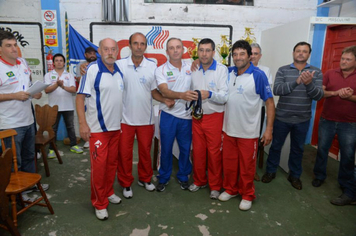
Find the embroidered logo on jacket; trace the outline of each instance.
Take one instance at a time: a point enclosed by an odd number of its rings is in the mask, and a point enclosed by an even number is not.
[[[216,87],[216,83],[213,81],[212,80],[209,84],[209,87],[214,88]]]
[[[267,94],[268,93],[272,93],[271,88],[268,84],[266,87]]]
[[[237,88],[237,93],[239,94],[243,94],[244,90],[242,87],[242,85],[239,85],[241,86]]]
[[[147,80],[146,81],[145,77],[144,75],[141,79],[140,77],[140,83],[145,84],[146,84]]]

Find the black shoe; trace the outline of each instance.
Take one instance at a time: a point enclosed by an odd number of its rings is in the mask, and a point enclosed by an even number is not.
[[[160,183],[156,186],[156,190],[159,192],[161,192],[165,191],[165,186],[168,185],[168,181],[167,183]]]
[[[187,181],[179,181],[178,179],[178,181],[180,184],[182,190],[187,190],[189,187],[189,185]]]
[[[290,175],[289,174],[288,181],[291,182],[291,185],[298,190],[301,190],[302,188],[302,183],[300,179],[292,176]]]
[[[270,173],[266,172],[262,177],[262,182],[264,183],[268,183],[272,181],[276,176],[276,173]]]
[[[353,199],[349,197],[345,194],[340,195],[342,196],[337,197],[337,198],[330,201],[332,205],[333,204],[338,206],[351,205],[356,205],[356,199]]]
[[[324,180],[316,179],[315,178],[312,182],[312,185],[315,187],[319,187],[323,184]]]

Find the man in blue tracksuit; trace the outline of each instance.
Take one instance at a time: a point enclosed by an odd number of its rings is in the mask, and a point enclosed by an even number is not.
[[[192,170],[192,165],[190,159],[190,149],[192,138],[192,122],[190,114],[185,108],[186,101],[196,100],[198,96],[196,92],[190,90],[191,84],[191,73],[190,69],[191,65],[181,60],[184,50],[183,45],[181,40],[177,38],[172,38],[167,41],[166,53],[169,57],[169,61],[157,68],[155,72],[158,88],[164,97],[176,100],[173,107],[169,107],[164,103],[160,103],[160,140],[161,150],[158,167],[159,171],[159,183],[156,188],[159,192],[163,192],[170,178],[172,170],[172,150],[175,137],[179,146],[179,170],[177,174],[177,178],[183,190],[189,189],[188,176]]]

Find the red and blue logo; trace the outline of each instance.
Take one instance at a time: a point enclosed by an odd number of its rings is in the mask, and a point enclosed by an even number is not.
[[[163,49],[164,47],[164,43],[167,39],[169,36],[169,31],[167,30],[162,30],[162,27],[160,26],[153,26],[151,30],[148,32],[146,36],[147,40],[147,45],[152,46],[153,46],[154,49]]]

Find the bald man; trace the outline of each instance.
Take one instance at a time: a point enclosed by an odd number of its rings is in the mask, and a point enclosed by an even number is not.
[[[115,62],[118,54],[118,47],[116,43],[113,39],[106,38],[100,41],[98,51],[101,56],[95,63],[90,64],[86,74],[81,79],[76,100],[77,111],[80,128],[80,134],[84,141],[89,141],[91,166],[91,198],[92,204],[95,208],[96,217],[101,220],[107,219],[108,215],[107,208],[109,203],[118,204],[122,201],[114,192],[113,185],[118,164],[119,143],[121,132],[122,106],[122,102],[124,86],[122,74]],[[86,113],[84,106],[85,96],[88,100]]]

